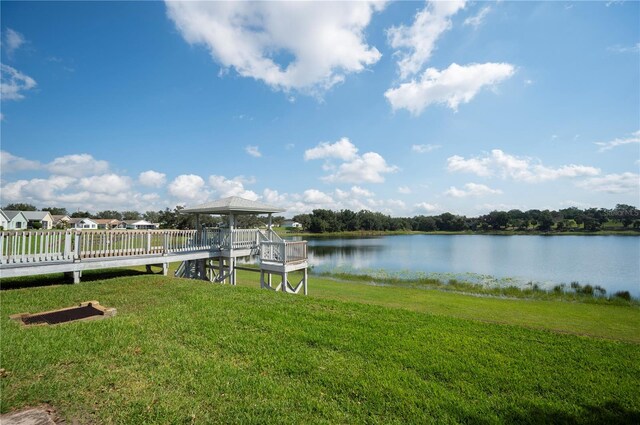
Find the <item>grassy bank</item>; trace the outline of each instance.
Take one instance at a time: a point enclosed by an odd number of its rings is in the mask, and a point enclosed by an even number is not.
[[[258,289],[256,273],[241,272],[239,288],[153,275],[134,275],[89,281],[76,285],[58,285],[1,292],[1,367],[7,370],[1,381],[1,412],[46,402],[56,407],[63,417],[83,423],[193,423],[232,422],[255,423],[414,423],[437,422],[528,423],[631,423],[640,420],[640,362],[639,311],[636,307],[472,297],[448,292],[374,286],[312,277],[309,297],[287,295]],[[68,306],[91,298],[119,310],[115,319],[47,327],[21,328],[7,320],[8,315],[24,311],[34,312]],[[608,339],[578,336],[571,334],[597,335]]]
[[[548,290],[544,289],[537,284],[531,284],[524,287],[520,287],[513,284],[489,284],[485,285],[478,283],[467,282],[456,279],[442,279],[427,277],[407,277],[390,274],[383,271],[372,274],[359,274],[332,271],[316,273],[316,276],[344,282],[359,282],[371,285],[389,285],[395,287],[403,287],[419,289],[432,289],[485,296],[545,300],[640,306],[640,300],[633,298],[628,291],[621,291],[609,294],[601,286],[582,285],[575,281],[570,284],[559,284]]]

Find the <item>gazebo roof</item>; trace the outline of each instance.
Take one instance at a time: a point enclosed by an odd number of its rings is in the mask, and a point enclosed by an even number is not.
[[[246,214],[266,214],[286,211],[284,209],[238,197],[233,196],[198,205],[180,210],[181,213],[224,214],[222,215],[233,214],[241,215]]]

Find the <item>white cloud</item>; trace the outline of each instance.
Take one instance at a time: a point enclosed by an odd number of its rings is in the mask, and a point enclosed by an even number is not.
[[[453,63],[446,69],[440,71],[434,68],[429,68],[424,72],[419,81],[414,80],[402,84],[398,87],[387,90],[384,95],[391,104],[393,110],[406,109],[414,115],[418,115],[427,107],[433,104],[445,104],[456,112],[459,105],[470,102],[482,88],[494,86],[513,75],[515,71],[514,65],[506,63],[494,63],[474,64],[463,66]]]
[[[392,208],[394,210],[402,210],[406,209],[406,203],[401,200],[400,200],[389,199],[385,201],[385,204]]]
[[[384,182],[384,174],[396,172],[398,168],[395,166],[388,165],[383,157],[377,153],[373,152],[368,152],[348,162],[341,164],[336,172],[322,178],[328,182],[355,183],[361,183],[365,182],[374,183],[380,183]]]
[[[200,176],[191,174],[186,175],[184,174],[175,178],[167,187],[169,194],[178,199],[184,201],[193,201],[207,199],[208,193],[205,188],[205,181]]]
[[[280,194],[277,190],[273,190],[266,187],[263,191],[263,198],[266,203],[276,206],[281,205],[287,202],[288,198],[288,194]]]
[[[131,186],[131,179],[126,176],[121,176],[114,174],[106,174],[104,175],[100,175],[82,178],[78,183],[81,188],[93,193],[116,194],[128,191]]]
[[[626,172],[619,174],[609,174],[599,177],[588,178],[577,183],[576,185],[590,191],[604,192],[613,194],[633,192],[637,195],[640,194],[640,175],[636,173]]]
[[[322,159],[328,160],[323,165],[323,171],[336,171],[322,178],[325,181],[329,182],[352,183],[362,183],[366,182],[375,183],[385,182],[383,174],[395,172],[397,167],[388,165],[382,156],[374,152],[369,152],[362,155],[357,154],[358,148],[345,137],[342,137],[339,141],[332,144],[328,142],[324,142],[313,148],[305,151],[304,156],[305,160]],[[329,161],[331,159],[338,159],[344,162],[337,167]]]
[[[481,9],[477,15],[470,17],[466,18],[464,21],[464,25],[468,26],[469,25],[475,27],[473,28],[478,28],[483,22],[487,15],[491,10],[491,6],[486,6]]]
[[[3,174],[20,171],[27,170],[33,170],[41,168],[42,165],[37,161],[30,160],[12,155],[12,154],[6,151],[0,151],[0,167]]]
[[[485,177],[497,175],[501,177],[531,183],[554,180],[561,178],[569,178],[587,176],[597,176],[601,171],[597,168],[588,166],[571,164],[555,168],[546,166],[530,158],[521,158],[507,154],[498,149],[493,149],[490,154],[480,157],[466,159],[460,156],[452,156],[447,159],[447,169],[452,172],[466,172]]]
[[[398,192],[402,194],[410,194],[412,193],[411,189],[407,186],[402,186],[398,187]]]
[[[441,145],[426,144],[423,144],[419,145],[412,145],[411,150],[412,152],[421,153],[428,153],[438,149],[441,148]]]
[[[351,192],[352,192],[354,196],[365,197],[373,197],[374,195],[373,193],[369,191],[358,186],[354,186],[351,188]]]
[[[318,94],[344,80],[348,74],[362,71],[379,60],[381,56],[380,52],[366,43],[364,33],[374,12],[383,9],[384,2],[191,2],[166,1],[167,12],[186,41],[192,44],[203,44],[209,49],[211,56],[225,68],[233,68],[242,76],[262,81],[273,88],[286,91],[295,90],[305,93]]]
[[[316,189],[309,189],[304,191],[303,196],[303,200],[308,203],[315,204],[333,204],[333,198],[329,195],[323,192]]]
[[[262,155],[263,154],[259,151],[259,147],[257,146],[249,145],[245,147],[245,149],[246,153],[254,157],[261,157]]]
[[[109,168],[108,162],[94,159],[90,154],[74,154],[56,158],[46,166],[49,171],[54,174],[76,177],[80,177],[88,175],[95,175],[105,173]]]
[[[616,45],[608,47],[607,50],[617,53],[622,53],[620,54],[629,53],[636,53],[640,52],[640,43],[636,43],[635,45],[631,46],[624,46]]]
[[[2,100],[19,100],[24,98],[24,92],[35,88],[37,84],[35,80],[12,67],[4,64],[0,64],[1,77],[0,78],[0,96]]]
[[[358,148],[346,137],[342,137],[340,140],[332,144],[328,142],[323,142],[312,148],[305,151],[304,156],[304,160],[323,159],[328,159],[333,158],[345,161],[351,160],[357,156]]]
[[[17,202],[33,202],[40,203],[55,200],[58,191],[68,188],[76,179],[70,177],[60,176],[52,176],[47,179],[42,179],[38,178],[29,180],[20,180],[6,184],[2,188],[2,194],[3,200]]]
[[[421,212],[423,212],[432,213],[440,210],[440,206],[436,204],[431,204],[426,202],[423,202],[415,204],[415,208]]]
[[[352,186],[350,190],[346,191],[338,189],[335,190],[335,194],[338,199],[344,200],[356,198],[371,198],[376,195],[372,192],[358,186]]]
[[[499,194],[503,192],[498,189],[493,189],[487,186],[482,184],[472,183],[468,183],[464,185],[464,189],[459,189],[453,186],[452,186],[443,194],[453,197],[459,198],[472,196],[474,197],[478,197],[486,195]]]
[[[26,41],[22,34],[12,29],[7,28],[5,32],[5,43],[3,43],[3,47],[5,48],[8,55],[12,55],[14,51],[20,48]]]
[[[234,177],[233,179],[227,179],[226,177],[217,175],[211,175],[209,178],[209,184],[213,189],[217,197],[222,198],[233,196],[236,196],[251,200],[256,200],[260,197],[254,192],[245,188],[244,183],[248,181],[241,176]]]
[[[392,27],[387,30],[387,34],[390,45],[395,49],[402,49],[394,52],[394,56],[400,57],[398,64],[401,79],[405,79],[418,73],[430,58],[435,47],[436,42],[440,35],[451,28],[451,21],[450,17],[456,13],[465,6],[465,1],[430,1],[422,10],[417,13],[411,26]]]
[[[158,188],[163,186],[166,182],[166,174],[152,170],[148,170],[139,174],[138,180],[142,185],[150,187],[156,187]]]
[[[614,148],[620,146],[630,144],[636,144],[640,143],[640,130],[639,130],[624,138],[617,138],[613,140],[605,142],[595,142],[596,145],[600,146],[597,152],[603,152]]]

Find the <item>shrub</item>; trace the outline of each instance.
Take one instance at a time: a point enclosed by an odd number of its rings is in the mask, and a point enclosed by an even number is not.
[[[623,300],[629,301],[631,300],[631,296],[629,292],[630,291],[617,291],[614,295],[615,297],[625,299]]]

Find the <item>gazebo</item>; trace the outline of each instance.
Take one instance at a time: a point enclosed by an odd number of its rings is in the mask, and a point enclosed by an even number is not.
[[[285,241],[272,230],[272,214],[286,211],[281,208],[259,202],[233,196],[182,209],[181,213],[196,215],[196,243],[205,246],[210,246],[213,254],[209,259],[189,261],[185,261],[176,274],[184,277],[199,278],[223,283],[228,279],[232,285],[236,285],[236,260],[241,257],[259,256],[261,279],[261,287],[291,293],[297,293],[302,289],[307,295],[307,248],[306,241]],[[256,229],[238,229],[236,220],[239,215],[268,214],[268,225],[266,230]],[[228,228],[202,228],[199,217],[204,214],[227,216]],[[289,282],[288,273],[303,269],[303,279],[293,287]],[[272,273],[281,276],[283,281],[274,288],[272,285]],[[218,258],[218,267],[213,263]]]

